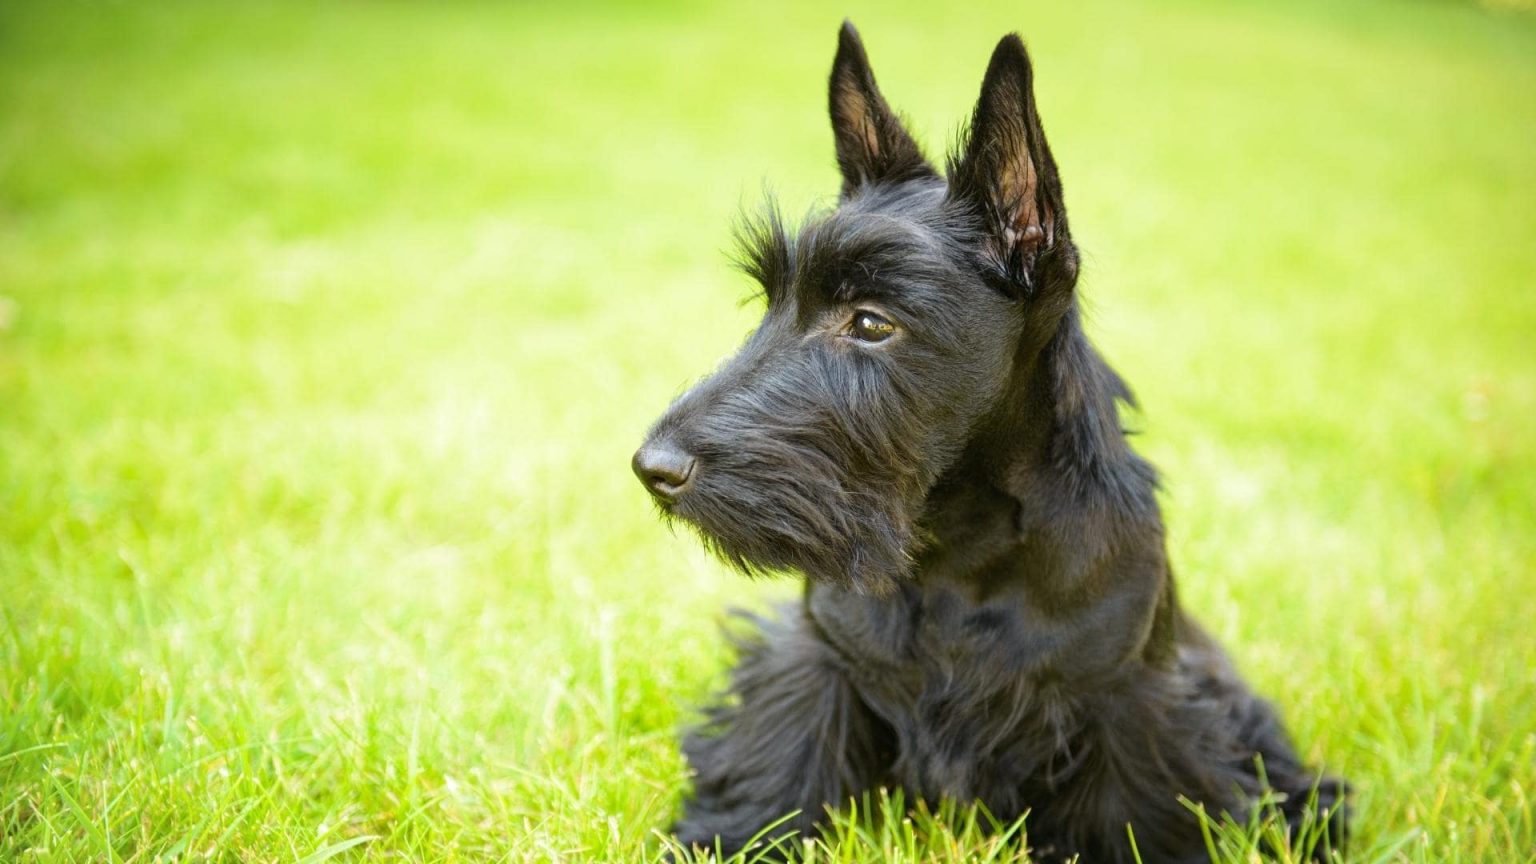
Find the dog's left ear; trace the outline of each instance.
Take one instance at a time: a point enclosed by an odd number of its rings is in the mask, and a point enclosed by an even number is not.
[[[1065,285],[1069,290],[1076,277],[1077,261],[1068,233],[1060,180],[1038,116],[1032,83],[1032,69],[1024,44],[1017,34],[1009,34],[1000,41],[991,58],[970,128],[958,154],[949,161],[950,198],[970,205],[985,222],[984,252],[1006,291],[1021,296],[1033,296],[1046,287]]]
[[[845,21],[839,35],[839,44],[830,79],[829,107],[836,144],[837,160],[843,177],[842,196],[845,200],[862,186],[877,182],[895,182],[923,177],[936,177],[937,173],[880,92],[858,33],[850,22]]]

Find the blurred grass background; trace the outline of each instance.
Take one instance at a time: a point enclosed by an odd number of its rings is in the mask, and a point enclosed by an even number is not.
[[[1187,599],[1288,717],[1306,753],[1356,781],[1360,861],[1532,861],[1536,835],[1536,18],[1448,2],[1133,2],[795,5],[69,2],[0,4],[0,860],[351,859],[647,860],[687,786],[674,732],[724,674],[720,610],[793,594],[792,584],[747,585],[657,524],[626,463],[644,428],[677,391],[737,344],[758,313],[722,257],[730,217],[770,179],[791,212],[831,199],[836,183],[822,89],[844,11],[860,26],[886,93],[937,154],[969,110],[995,39],[1019,29],[1035,54],[1041,103],[1087,262],[1084,289],[1097,342],[1140,393],[1139,447],[1164,469],[1172,552]],[[925,853],[849,828],[823,853],[838,860],[899,860]],[[992,847],[956,835],[926,852],[956,860]]]

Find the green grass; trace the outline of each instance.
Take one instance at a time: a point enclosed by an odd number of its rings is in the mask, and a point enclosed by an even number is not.
[[[793,213],[836,188],[822,94],[840,10],[802,6],[323,3],[64,3],[0,6],[0,860],[653,860],[688,782],[674,733],[725,674],[720,609],[791,595],[791,583],[745,584],[656,522],[626,463],[644,428],[676,391],[738,343],[757,313],[721,257],[731,215],[770,178]],[[1288,717],[1306,754],[1356,781],[1359,861],[1508,862],[1536,860],[1536,18],[1450,3],[1176,3],[877,5],[853,9],[887,93],[936,149],[970,108],[988,52],[1001,32],[1022,29],[1036,54],[1041,100],[1087,262],[1084,289],[1097,341],[1142,396],[1139,446],[1164,469],[1171,549],[1186,598]],[[913,814],[887,804],[887,819],[845,819],[817,861],[1006,860],[1018,844],[986,839],[984,813]],[[1235,831],[1222,856],[1240,861],[1255,831]]]

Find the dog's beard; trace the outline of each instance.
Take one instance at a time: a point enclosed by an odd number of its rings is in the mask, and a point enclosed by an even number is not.
[[[917,543],[911,496],[894,484],[854,484],[827,455],[816,450],[760,440],[747,445],[702,452],[698,484],[677,503],[662,508],[667,517],[682,520],[697,530],[707,548],[739,571],[754,576],[796,571],[807,578],[874,595],[887,595],[912,572]]]

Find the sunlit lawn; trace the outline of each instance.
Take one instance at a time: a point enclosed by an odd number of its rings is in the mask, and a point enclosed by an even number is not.
[[[769,180],[792,213],[827,200],[836,187],[822,89],[843,12],[860,24],[885,90],[937,151],[969,108],[995,38],[1018,28],[1035,51],[1043,107],[1088,265],[1084,288],[1097,341],[1141,395],[1138,446],[1164,469],[1171,547],[1186,598],[1286,713],[1306,753],[1355,780],[1359,831],[1353,861],[1531,861],[1536,840],[1536,18],[1446,2],[1082,4],[646,7],[369,3],[70,3],[0,4],[0,860],[361,859],[643,860],[656,857],[688,782],[674,734],[724,674],[721,609],[793,595],[792,583],[747,584],[657,524],[626,463],[644,428],[672,395],[740,341],[757,312],[722,257],[731,215]],[[839,860],[960,859],[991,847],[956,817],[902,824],[844,828],[819,854]]]

